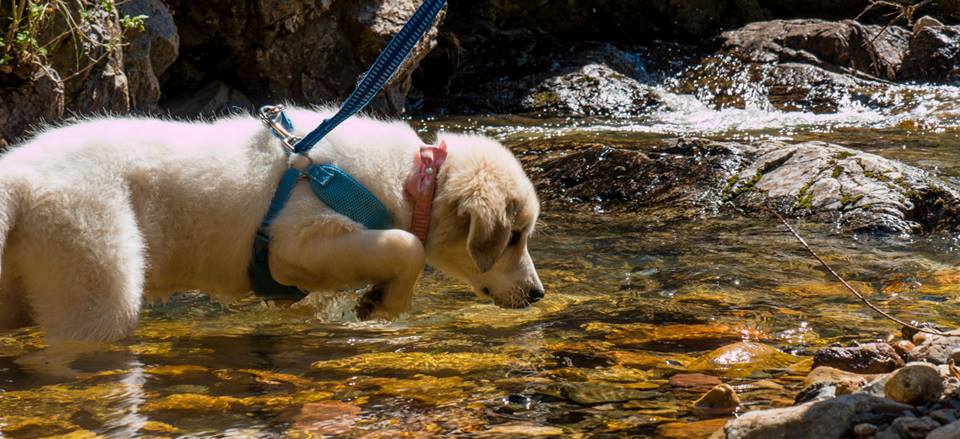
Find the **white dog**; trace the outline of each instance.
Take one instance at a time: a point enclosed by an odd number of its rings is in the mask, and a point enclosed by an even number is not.
[[[229,301],[249,294],[248,265],[255,233],[289,160],[279,142],[255,117],[237,116],[208,123],[129,118],[91,120],[48,130],[0,157],[0,329],[39,323],[53,339],[113,340],[128,336],[135,327],[143,295],[159,300],[176,291],[198,289]],[[304,181],[298,184],[289,202],[271,226],[270,269],[275,280],[310,291],[375,283],[362,317],[393,317],[409,308],[413,288],[426,262],[467,283],[502,307],[523,307],[543,297],[543,289],[526,246],[540,210],[533,186],[512,154],[500,144],[484,137],[442,134],[450,153],[439,172],[429,234],[424,244],[410,232],[412,204],[404,197],[404,184],[414,167],[414,157],[422,142],[406,123],[354,117],[332,132],[308,154],[314,163],[334,163],[367,187],[391,212],[396,230],[369,230],[321,204]],[[287,113],[300,129],[313,128],[332,113],[293,109]]]

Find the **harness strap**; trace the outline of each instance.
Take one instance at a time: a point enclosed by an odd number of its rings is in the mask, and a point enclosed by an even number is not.
[[[295,168],[289,168],[283,176],[272,200],[268,211],[257,231],[249,271],[252,288],[257,295],[269,298],[299,300],[306,296],[305,292],[296,287],[279,284],[272,276],[269,269],[269,226],[285,205],[301,175],[309,178],[311,187],[318,198],[334,210],[371,229],[392,228],[392,219],[383,204],[357,181],[334,165],[319,165],[311,164],[302,172]],[[290,134],[292,123],[282,112],[282,108],[273,116],[262,114],[261,118],[291,152],[303,156],[318,142],[341,123],[367,106],[396,72],[416,45],[432,26],[433,22],[445,4],[447,0],[425,0],[411,18],[391,40],[335,115],[328,119],[302,139],[298,140]],[[274,125],[275,117],[279,117],[279,125]]]
[[[446,3],[446,0],[425,0],[411,18],[387,45],[371,67],[364,75],[354,91],[341,106],[340,110],[332,117],[323,121],[319,126],[294,145],[294,153],[304,153],[308,151],[321,139],[341,123],[367,106],[372,99],[379,93],[409,55],[414,47],[422,38],[432,26],[433,22]]]

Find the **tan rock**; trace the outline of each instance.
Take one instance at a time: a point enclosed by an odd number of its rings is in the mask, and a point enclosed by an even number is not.
[[[837,389],[837,395],[853,393],[867,385],[876,375],[865,375],[849,372],[826,366],[821,366],[816,368],[808,375],[804,381],[804,388],[819,383],[832,383],[836,385]]]
[[[943,380],[936,366],[929,363],[910,363],[892,374],[884,388],[886,397],[895,401],[907,404],[917,405],[938,399],[944,390]]]
[[[739,407],[741,402],[735,390],[730,386],[726,384],[719,384],[695,401],[693,408],[693,412],[699,416],[724,416],[734,413]]]

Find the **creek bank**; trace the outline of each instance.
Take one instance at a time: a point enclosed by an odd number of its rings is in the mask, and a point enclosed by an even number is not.
[[[800,439],[853,437],[858,438],[911,439],[955,437],[960,430],[960,376],[954,367],[943,362],[910,362],[888,373],[878,374],[852,373],[824,366],[817,367],[810,372],[794,407],[754,411],[732,420],[713,435],[713,439],[792,438]],[[865,357],[888,358],[892,351],[876,348],[877,342],[868,349],[858,346],[828,348],[829,356],[846,360],[837,360],[836,365],[841,369],[857,369]],[[960,344],[957,337],[925,336],[930,342]],[[909,351],[907,356],[924,355],[915,348]],[[838,351],[848,350],[850,355],[837,355]]]
[[[834,222],[845,230],[900,234],[957,230],[960,193],[954,184],[935,177],[922,170],[872,154],[821,142],[788,143],[766,140],[750,143],[718,142],[699,139],[683,139],[645,146],[622,144],[598,144],[573,138],[566,142],[561,137],[547,146],[538,140],[521,143],[514,146],[548,209],[578,209],[599,212],[663,211],[665,217],[688,218],[729,208],[765,217],[772,210],[789,217],[802,217],[821,222]]]

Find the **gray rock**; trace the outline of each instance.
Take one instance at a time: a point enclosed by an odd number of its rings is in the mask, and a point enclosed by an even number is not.
[[[159,0],[127,0],[117,5],[121,14],[133,17],[143,15],[147,16],[143,31],[128,30],[128,43],[124,48],[124,67],[129,83],[129,91],[132,109],[147,111],[156,110],[161,94],[159,78],[177,58],[180,44],[179,36],[173,16],[165,4]]]
[[[845,371],[866,374],[873,374],[890,372],[903,365],[903,361],[891,346],[885,343],[870,343],[852,347],[830,347],[821,349],[814,354],[814,367],[828,366]],[[818,190],[812,186],[808,189],[812,192]]]
[[[956,331],[951,331],[950,334],[955,334],[958,336],[944,336],[929,334],[924,334],[922,341],[909,353],[909,360],[914,361],[924,361],[936,364],[946,364],[951,355],[955,350],[960,349],[960,330]]]
[[[882,27],[865,25],[849,20],[837,22],[804,19],[800,20],[775,20],[748,24],[742,28],[724,33],[719,37],[720,47],[679,78],[674,85],[675,92],[693,94],[717,108],[761,107],[788,111],[835,112],[846,99],[879,105],[874,96],[891,88],[883,79],[893,79],[900,67],[911,34],[905,29],[891,26],[881,33]]]
[[[0,73],[0,79],[17,81],[21,83],[20,87],[0,88],[0,151],[6,146],[16,143],[18,137],[28,128],[39,127],[44,123],[59,119],[64,114],[64,90],[62,81],[55,70],[47,66],[39,64],[20,65],[9,73]]]
[[[639,150],[614,144],[608,146],[581,139],[554,138],[548,143],[539,140],[515,146],[546,204],[558,208],[580,207],[608,212],[660,209],[665,216],[682,217],[716,211],[730,205],[742,210],[767,215],[772,209],[788,216],[800,216],[815,220],[836,223],[845,230],[902,234],[938,230],[953,230],[960,220],[960,192],[952,185],[902,163],[851,149],[819,142],[788,144],[772,141],[762,141],[752,144],[724,143],[693,139],[674,141]],[[896,353],[888,346],[891,364],[896,364]]]
[[[226,114],[240,112],[250,112],[256,109],[255,105],[241,92],[218,80],[197,91],[190,96],[184,96],[167,100],[164,105],[167,112],[173,115],[186,118],[197,115]]]
[[[86,9],[85,17],[81,18],[76,8],[71,8],[74,22],[79,24],[74,30],[82,34],[84,54],[78,61],[76,50],[72,44],[62,44],[48,54],[47,59],[51,67],[57,71],[63,80],[65,109],[75,114],[100,114],[105,113],[124,114],[130,110],[128,81],[123,69],[123,52],[119,45],[122,41],[123,31],[120,26],[117,11],[95,7]],[[58,32],[66,31],[67,27],[61,16],[51,25]],[[90,60],[99,60],[96,64]]]
[[[935,420],[939,423],[945,425],[957,421],[957,411],[952,409],[939,409],[931,412],[929,414],[930,417]]]
[[[862,394],[851,394],[824,401],[813,402],[791,407],[749,412],[727,423],[717,437],[728,439],[826,439],[842,437],[865,417],[879,420],[896,418],[906,411],[911,410],[910,406],[884,399]]]
[[[911,417],[903,417],[895,419],[890,428],[898,433],[897,437],[908,439],[923,439],[932,431],[940,427],[939,423],[929,417],[920,417],[920,418],[909,416]]]
[[[903,53],[910,39],[910,32],[900,27],[889,27],[884,31],[882,26],[864,25],[852,20],[845,20],[836,22],[811,19],[794,20],[774,20],[749,24],[739,29],[726,32],[721,35],[723,51],[746,62],[757,63],[800,63],[813,65],[828,71],[849,73],[856,72],[869,72],[872,76],[893,79],[902,61]]]
[[[589,64],[579,68],[572,72],[552,77],[539,84],[523,99],[522,104],[525,110],[543,115],[608,116],[627,116],[641,114],[663,104],[659,96],[651,87],[642,85],[635,80],[603,64]]]
[[[886,397],[895,401],[907,404],[918,405],[939,399],[944,389],[943,380],[936,366],[931,363],[909,363],[891,375],[885,386],[885,393]]]
[[[910,41],[909,47],[898,75],[898,80],[937,83],[952,83],[960,80],[960,26],[927,26],[918,31]]]
[[[956,421],[940,427],[930,432],[926,437],[926,439],[953,439],[960,438],[960,421]]]

